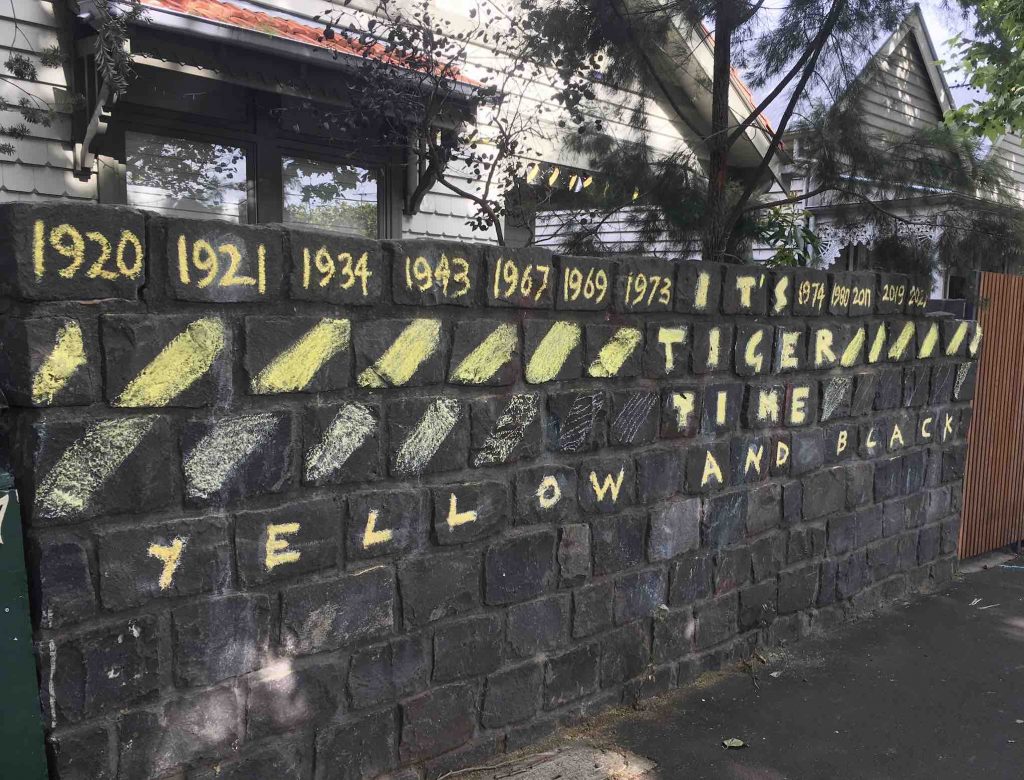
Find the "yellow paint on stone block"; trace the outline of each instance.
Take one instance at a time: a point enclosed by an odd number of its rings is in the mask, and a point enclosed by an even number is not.
[[[349,345],[351,336],[351,325],[349,320],[324,318],[286,350],[279,355],[251,380],[251,391],[260,394],[298,392],[305,389],[324,365]]]
[[[462,409],[460,402],[452,398],[438,398],[428,406],[423,416],[403,442],[395,457],[394,470],[395,475],[408,475],[420,473],[436,453],[457,422]]]
[[[886,339],[886,327],[884,323],[880,323],[868,352],[868,363],[877,363],[881,359]]]
[[[525,374],[526,381],[532,384],[550,381],[558,375],[572,351],[578,347],[581,337],[581,327],[575,322],[559,321],[554,323],[542,339],[528,361]]]
[[[918,355],[921,358],[929,358],[933,356],[939,337],[939,323],[932,323],[929,327],[922,341]]]
[[[134,408],[141,407],[161,407],[167,405],[204,375],[224,348],[226,340],[225,326],[219,318],[202,318],[191,323],[178,335],[130,382],[113,402],[113,406]]]
[[[854,334],[844,350],[840,359],[840,363],[842,367],[852,367],[856,362],[864,346],[866,339],[866,331],[864,327],[860,327]]]
[[[363,536],[362,543],[363,548],[366,549],[373,546],[391,541],[393,537],[393,530],[389,529],[377,529],[376,525],[378,518],[378,510],[371,510],[368,515],[367,521]]]
[[[450,493],[450,501],[449,510],[446,521],[449,528],[455,528],[459,526],[477,521],[478,512],[474,510],[459,511],[457,497],[455,493]]]
[[[473,350],[464,358],[451,374],[450,382],[461,384],[481,384],[491,379],[503,365],[509,362],[516,348],[518,340],[517,330],[514,324],[505,323],[500,325],[493,331]]]
[[[596,472],[591,471],[589,475],[589,479],[591,486],[598,501],[603,501],[608,493],[611,492],[611,499],[614,504],[618,498],[624,478],[624,469],[620,469],[617,477],[613,477],[610,473],[606,474],[603,481],[599,481]]]
[[[916,327],[914,322],[909,321],[904,324],[899,335],[892,345],[889,351],[888,356],[890,360],[899,360],[903,358],[915,334]]]
[[[283,537],[292,535],[300,531],[300,524],[296,522],[273,524],[268,525],[264,564],[268,572],[280,565],[295,562],[301,559],[301,550],[289,550],[289,540]]]
[[[432,319],[419,319],[414,321],[401,332],[396,340],[372,366],[364,370],[357,378],[357,384],[362,387],[381,388],[404,385],[410,380],[422,363],[437,350],[440,337],[441,321]]]
[[[949,343],[947,346],[946,353],[948,356],[955,355],[965,339],[969,326],[969,322],[960,322]]]
[[[82,331],[78,321],[69,321],[57,332],[53,349],[41,365],[33,378],[32,391],[32,399],[35,404],[51,404],[60,390],[64,388],[74,374],[86,361]]]
[[[177,536],[170,545],[151,544],[148,549],[148,556],[159,559],[163,564],[162,571],[158,581],[159,589],[164,590],[169,589],[173,581],[173,576],[180,563],[181,555],[187,541]]]
[[[617,330],[606,344],[600,350],[597,357],[588,368],[588,375],[594,377],[614,377],[626,361],[639,345],[642,337],[640,329],[629,327],[622,327]]]
[[[701,487],[707,486],[712,478],[719,484],[724,484],[724,478],[720,467],[716,459],[710,450],[706,450],[705,462],[701,480]]]

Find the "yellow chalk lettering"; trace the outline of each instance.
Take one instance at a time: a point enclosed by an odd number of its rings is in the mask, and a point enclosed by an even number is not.
[[[831,330],[827,328],[820,328],[815,333],[815,354],[814,361],[815,367],[819,368],[823,366],[834,364],[836,360],[836,356],[833,350],[833,334]]]
[[[889,449],[893,449],[897,443],[901,447],[905,446],[905,443],[903,435],[898,423],[894,423],[889,442]]]
[[[556,477],[552,475],[547,475],[541,481],[536,491],[536,495],[540,508],[545,509],[551,509],[561,501],[562,493]]]
[[[708,357],[707,364],[709,368],[718,368],[720,361],[721,331],[719,327],[713,327],[709,332],[709,336]]]
[[[920,434],[922,439],[932,439],[932,434],[931,427],[934,422],[934,418],[931,415],[922,419],[920,427]]]
[[[300,530],[300,524],[296,522],[273,524],[268,525],[265,552],[265,567],[269,572],[277,566],[298,561],[301,556],[301,552],[297,550],[289,550],[289,540],[280,537],[293,535]]]
[[[762,463],[764,452],[764,445],[750,445],[747,449],[744,467],[744,471],[745,475],[750,473],[752,468],[754,473],[760,476],[762,472]]]
[[[594,377],[614,377],[641,342],[642,336],[640,329],[629,327],[622,327],[617,330],[610,339],[601,349],[597,357],[590,365],[588,369],[588,375]]]
[[[738,276],[736,280],[736,287],[739,293],[741,306],[745,308],[750,308],[752,304],[752,292],[756,284],[756,279],[752,276]]]
[[[840,360],[841,367],[850,367],[855,364],[863,348],[866,338],[866,329],[862,326],[856,331],[844,350]]]
[[[393,536],[393,529],[377,529],[376,525],[378,518],[378,510],[372,510],[368,513],[367,522],[364,531],[362,542],[363,549],[365,549],[375,545],[385,543],[392,540]]]
[[[965,338],[969,327],[969,323],[965,321],[961,321],[957,327],[947,346],[946,355],[956,355]]]
[[[765,422],[778,423],[780,416],[780,403],[779,394],[768,388],[762,388],[758,390],[758,398],[757,417],[760,422]]]
[[[473,350],[464,358],[451,374],[450,382],[462,384],[481,384],[491,379],[511,358],[518,344],[518,333],[515,324],[503,323],[492,332]]]
[[[886,339],[886,327],[884,323],[879,323],[875,336],[868,353],[868,359],[869,363],[877,363],[881,358]]]
[[[533,384],[549,381],[555,378],[574,349],[579,345],[582,331],[580,326],[573,322],[560,321],[554,323],[541,340],[528,362],[525,371],[526,381]]]
[[[790,453],[790,446],[781,440],[776,443],[776,466],[780,468],[784,467],[788,461]]]
[[[606,493],[611,492],[611,499],[613,503],[617,502],[618,497],[624,478],[624,469],[620,469],[616,479],[609,473],[605,475],[603,482],[599,483],[596,472],[592,471],[590,473],[589,479],[595,495],[598,501],[604,501]]]
[[[848,431],[845,429],[840,430],[837,438],[836,451],[837,456],[844,452],[847,447],[848,441]]]
[[[754,373],[758,373],[762,372],[764,356],[757,351],[763,339],[764,334],[762,330],[758,330],[753,332],[747,342],[744,355],[744,359],[747,365]]]
[[[682,430],[688,427],[691,416],[695,413],[696,394],[692,392],[688,392],[678,393],[674,392],[671,396],[671,403],[676,415],[677,429]]]
[[[36,279],[41,279],[45,272],[44,245],[45,225],[43,220],[36,220],[34,224],[33,239],[33,253],[34,271]]]
[[[713,477],[719,485],[725,481],[718,463],[713,454],[710,450],[706,450],[706,454],[704,468],[701,481],[701,487],[707,486]]]
[[[789,295],[788,291],[790,279],[789,275],[781,275],[777,281],[774,290],[774,313],[778,314],[783,312],[789,304]]]
[[[877,447],[876,430],[873,426],[868,431],[865,441],[866,448],[869,450],[873,450]]]
[[[727,407],[728,395],[726,391],[721,390],[717,392],[716,403],[716,424],[722,426],[727,422]]]
[[[69,321],[57,331],[53,349],[41,364],[33,379],[32,388],[32,399],[34,404],[51,404],[59,391],[64,388],[78,369],[86,363],[86,358],[82,331],[78,321]]]
[[[810,388],[806,386],[792,387],[790,400],[789,419],[789,423],[795,425],[803,424],[807,419],[807,402],[810,396]]]
[[[206,373],[224,348],[226,341],[226,327],[219,318],[210,317],[193,321],[164,348],[124,389],[113,402],[114,407],[154,407],[165,406],[190,387]]]
[[[708,304],[710,285],[710,273],[702,271],[698,274],[694,298],[694,308],[699,311],[706,309]]]
[[[686,333],[686,329],[682,327],[660,327],[658,331],[658,342],[663,346],[665,358],[665,369],[666,373],[671,372],[675,366],[673,346],[685,343]]]
[[[781,340],[779,360],[779,365],[780,369],[795,369],[799,368],[799,360],[796,351],[802,333],[799,331],[786,331],[781,334]]]
[[[478,516],[477,510],[470,510],[459,512],[457,504],[457,497],[455,493],[450,494],[449,512],[446,521],[449,528],[455,528],[476,521]]]
[[[943,441],[944,441],[953,436],[953,426],[952,428],[953,418],[950,414],[946,413],[944,416],[943,429]]]
[[[160,590],[167,590],[172,586],[173,576],[180,563],[181,555],[186,543],[185,539],[176,537],[170,545],[151,544],[148,549],[148,555],[158,559],[164,563],[158,583]]]
[[[898,360],[902,359],[915,333],[915,322],[906,322],[903,327],[899,335],[892,345],[889,351],[888,356],[890,360]]]

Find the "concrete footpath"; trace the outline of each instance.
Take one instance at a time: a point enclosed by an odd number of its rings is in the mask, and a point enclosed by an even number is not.
[[[756,683],[749,669],[705,676],[697,684],[646,704],[641,711],[615,711],[553,747],[558,750],[598,749],[614,753],[618,762],[637,771],[564,772],[568,757],[563,756],[552,774],[538,767],[524,775],[507,766],[496,772],[469,775],[474,778],[523,777],[540,780],[556,777],[603,778],[636,777],[645,780],[828,778],[986,778],[1024,778],[1024,557],[965,575],[945,589],[768,656],[766,665],[756,663]],[[734,737],[747,747],[727,750],[721,742]]]

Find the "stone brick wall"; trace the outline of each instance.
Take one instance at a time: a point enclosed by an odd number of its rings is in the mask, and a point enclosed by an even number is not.
[[[967,427],[980,337],[973,323],[923,316],[927,285],[904,277],[609,258],[553,257],[542,251],[422,242],[389,245],[309,231],[157,218],[122,209],[22,204],[0,210],[0,272],[4,297],[2,389],[11,407],[5,417],[6,440],[28,519],[41,696],[55,778],[312,778],[429,777],[519,746],[602,708],[664,691],[767,643],[779,643],[952,575]]]

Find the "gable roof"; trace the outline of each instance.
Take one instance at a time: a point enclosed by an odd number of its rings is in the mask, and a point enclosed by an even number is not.
[[[907,53],[919,55],[924,77],[932,97],[937,103],[940,114],[955,108],[955,103],[944,73],[939,64],[939,58],[919,4],[915,4],[899,26],[884,39],[879,36],[880,41],[876,48],[867,47],[860,63],[854,56],[854,65],[857,69],[857,75],[841,94],[837,95],[830,101],[820,94],[816,97],[833,106],[842,100],[854,84],[859,84],[880,74],[884,77],[894,72],[889,65],[905,57]],[[888,79],[888,86],[893,86],[901,78],[900,74],[896,74],[896,79]]]

